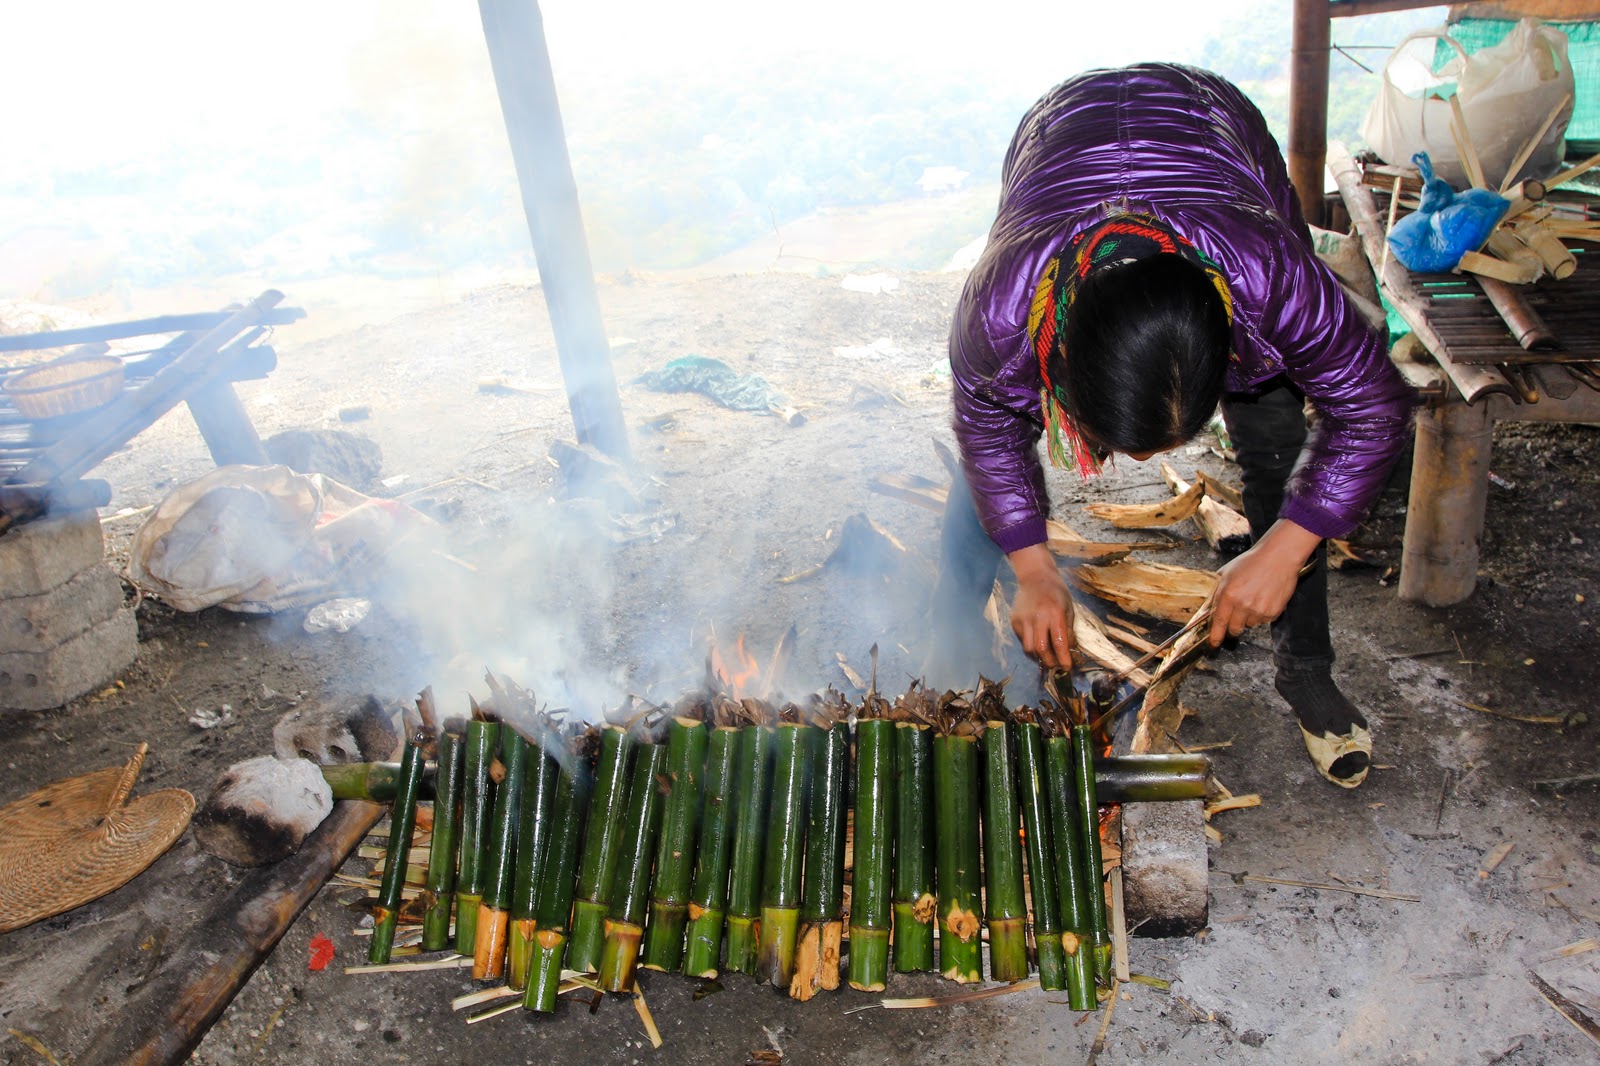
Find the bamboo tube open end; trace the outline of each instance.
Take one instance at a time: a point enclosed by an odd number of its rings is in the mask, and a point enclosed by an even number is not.
[[[800,1002],[808,1002],[822,988],[821,977],[823,964],[821,927],[818,923],[809,922],[799,931],[792,977],[788,989],[790,997]]]
[[[609,992],[626,992],[633,989],[643,931],[639,926],[611,920],[607,925],[599,972],[599,982],[603,990]]]
[[[1064,991],[1068,989],[1067,965],[1065,954],[1058,937],[1050,934],[1037,938],[1038,974],[1041,989],[1048,991]]]
[[[684,905],[652,902],[640,964],[645,969],[664,972],[677,972],[682,964],[687,911]]]
[[[798,936],[798,908],[763,906],[761,915],[757,967],[757,976],[781,988],[788,988],[793,976]]]
[[[604,928],[608,905],[602,902],[581,900],[576,903],[568,945],[567,968],[580,972],[593,973],[599,971],[605,938]]]
[[[932,920],[935,902],[924,906],[921,901],[907,903],[898,901],[894,905],[894,937],[893,954],[895,970],[900,973],[926,972],[934,969],[934,942]],[[930,894],[924,899],[933,900]]]
[[[727,956],[726,965],[729,970],[753,975],[757,974],[758,948],[761,932],[760,921],[749,916],[730,916],[727,921],[726,934]]]
[[[1010,918],[989,921],[990,967],[990,979],[996,982],[1013,982],[1025,979],[1029,976],[1025,922],[1020,918]]]
[[[713,979],[718,976],[723,934],[724,915],[722,911],[706,909],[692,919],[688,933],[684,961],[684,971],[687,976],[704,979]]]
[[[480,905],[478,912],[476,934],[474,943],[472,975],[474,980],[497,979],[504,975],[509,922],[509,912],[503,909]]]
[[[542,1013],[553,1013],[556,1007],[557,996],[561,986],[561,974],[566,946],[566,938],[557,933],[546,931],[537,935],[539,941],[530,971],[523,1002],[526,1009]]]
[[[885,990],[889,968],[889,956],[890,934],[888,929],[870,929],[852,926],[850,932],[849,981],[850,987],[859,991],[880,992]]]
[[[534,951],[533,941],[536,923],[530,919],[521,919],[509,923],[507,943],[507,984],[512,990],[520,991],[526,988]]]
[[[457,953],[466,956],[474,956],[475,950],[478,910],[482,902],[481,895],[473,893],[456,893],[456,926],[455,949]]]

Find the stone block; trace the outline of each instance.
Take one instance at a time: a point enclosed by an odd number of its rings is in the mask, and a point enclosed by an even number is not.
[[[73,699],[102,687],[133,662],[137,654],[137,623],[132,610],[120,610],[112,617],[51,650],[42,652],[0,654],[0,708],[15,710],[43,710],[61,706]]]
[[[1175,802],[1128,803],[1123,806],[1122,833],[1122,861],[1124,881],[1124,902],[1129,930],[1146,936],[1163,937],[1192,935],[1205,926],[1208,919],[1208,856],[1202,800]]]
[[[110,618],[122,608],[124,601],[122,582],[108,565],[96,563],[56,588],[41,594],[0,600],[0,654],[16,652],[47,652]]]
[[[103,561],[104,547],[98,513],[92,509],[22,524],[0,535],[0,598],[34,596],[59,587],[84,570]]]

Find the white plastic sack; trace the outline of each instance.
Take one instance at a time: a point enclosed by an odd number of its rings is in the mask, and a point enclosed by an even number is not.
[[[1389,55],[1382,72],[1382,82],[1362,128],[1362,137],[1385,162],[1407,165],[1414,153],[1427,151],[1437,174],[1461,189],[1469,184],[1451,132],[1452,112],[1449,96],[1458,96],[1470,138],[1482,164],[1487,185],[1499,187],[1516,156],[1563,97],[1567,101],[1516,178],[1547,176],[1559,168],[1565,147],[1564,137],[1573,109],[1574,75],[1567,56],[1567,36],[1533,18],[1523,19],[1501,43],[1469,56],[1444,28],[1414,32]],[[1455,49],[1457,56],[1435,74],[1431,64],[1440,39]]]
[[[151,514],[135,534],[130,549],[129,576],[134,583],[181,611],[196,611],[215,605],[247,613],[265,613],[321,603],[358,584],[368,565],[415,531],[434,524],[425,515],[401,503],[369,497],[319,474],[301,475],[284,466],[227,466],[176,488]]]

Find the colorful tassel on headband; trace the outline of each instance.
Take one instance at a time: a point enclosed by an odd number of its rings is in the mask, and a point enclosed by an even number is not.
[[[1230,325],[1233,317],[1231,293],[1218,264],[1188,240],[1148,214],[1122,214],[1103,221],[1073,237],[1058,255],[1051,258],[1038,282],[1031,302],[1028,325],[1043,382],[1040,398],[1048,452],[1052,466],[1065,469],[1071,462],[1085,478],[1100,474],[1103,462],[1065,412],[1063,386],[1052,381],[1048,365],[1060,338],[1065,333],[1068,313],[1080,282],[1096,269],[1157,254],[1177,254],[1202,269],[1220,296]]]

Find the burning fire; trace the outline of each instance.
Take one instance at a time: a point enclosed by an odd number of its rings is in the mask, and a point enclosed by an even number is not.
[[[714,644],[711,650],[711,668],[733,697],[738,698],[753,694],[750,690],[759,678],[760,671],[758,661],[745,650],[745,638],[742,633],[738,636],[734,652],[736,658],[732,664],[738,668],[732,671],[723,658],[719,647]]]

